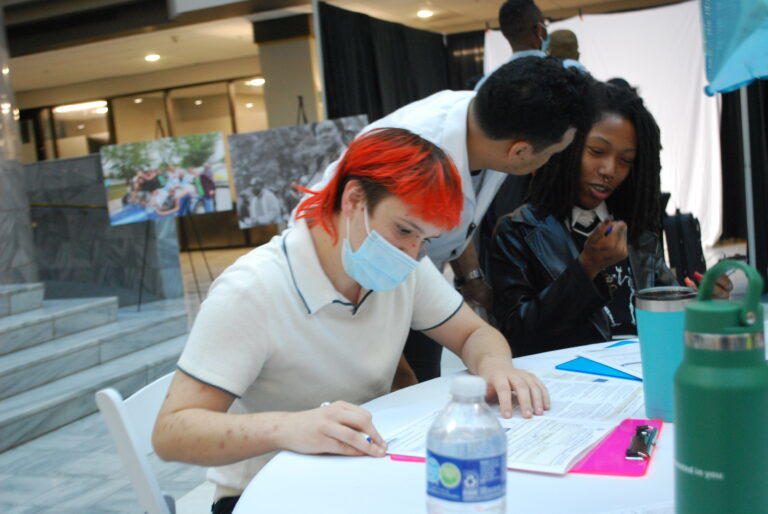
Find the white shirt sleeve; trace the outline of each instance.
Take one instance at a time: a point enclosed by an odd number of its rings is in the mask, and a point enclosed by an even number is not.
[[[267,290],[254,268],[234,265],[227,270],[213,283],[196,319],[178,364],[182,371],[200,381],[241,397],[258,376],[271,351],[266,328],[269,312]]]
[[[428,257],[424,257],[414,271],[416,275],[416,285],[414,295],[414,310],[411,325],[412,330],[429,330],[442,324],[453,316],[459,309],[463,303],[463,298],[437,269]]]

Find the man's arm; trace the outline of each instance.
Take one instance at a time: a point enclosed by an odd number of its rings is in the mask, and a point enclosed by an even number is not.
[[[492,288],[484,281],[478,259],[474,242],[470,241],[463,253],[457,258],[450,263],[457,281],[461,285],[460,290],[465,299],[470,302],[477,304],[484,308],[490,314],[492,306]]]
[[[286,449],[301,453],[330,453],[346,455],[368,455],[378,457],[384,456],[386,444],[373,426],[370,413],[359,407],[339,400],[328,406],[300,412],[272,412],[249,414],[231,414],[226,412],[234,399],[231,394],[201,382],[179,371],[175,374],[155,425],[152,437],[153,445],[158,455],[165,460],[181,461],[199,465],[214,466],[229,464],[272,451]],[[361,432],[371,437],[372,443],[367,443]]]
[[[509,346],[500,332],[489,325],[464,304],[454,316],[438,327],[424,332],[431,338],[460,356],[471,372],[486,379],[490,392],[496,393],[503,417],[512,417],[512,391],[516,394],[523,417],[529,418],[533,414],[541,414],[550,407],[550,399],[546,387],[536,376],[526,371],[515,368]]]

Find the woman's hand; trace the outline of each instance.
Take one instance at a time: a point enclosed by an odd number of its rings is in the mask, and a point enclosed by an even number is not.
[[[383,457],[386,453],[386,443],[372,424],[372,415],[361,407],[342,401],[336,401],[331,404],[310,410],[286,414],[286,418],[279,429],[283,432],[279,438],[279,447],[299,453],[312,454],[327,453],[354,456],[368,455],[374,457]]]
[[[550,408],[550,397],[546,386],[534,375],[527,371],[516,368],[508,358],[487,358],[482,361],[477,374],[485,379],[488,387],[488,396],[498,398],[501,413],[504,418],[510,418],[513,413],[512,393],[516,395],[522,416],[529,419],[533,414],[539,415]]]
[[[599,224],[586,241],[579,257],[579,261],[590,279],[594,279],[600,271],[627,258],[628,254],[627,227],[623,221],[606,221]]]
[[[733,285],[728,276],[724,274],[717,278],[713,293],[713,298],[718,299],[729,299],[731,292],[733,289]],[[698,272],[694,272],[695,283],[690,277],[684,277],[684,283],[689,287],[697,291],[698,291],[698,285],[703,280],[703,275]]]

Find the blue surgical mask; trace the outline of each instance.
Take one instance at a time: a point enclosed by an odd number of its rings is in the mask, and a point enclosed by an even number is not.
[[[410,272],[417,268],[418,262],[390,243],[375,231],[371,231],[369,227],[367,211],[364,209],[366,231],[368,235],[358,250],[353,253],[349,240],[349,232],[350,220],[346,217],[346,234],[342,244],[342,262],[345,272],[365,289],[380,292],[391,290],[404,282]]]

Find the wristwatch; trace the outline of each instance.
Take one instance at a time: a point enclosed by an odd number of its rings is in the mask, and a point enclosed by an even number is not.
[[[460,288],[469,282],[476,279],[484,279],[484,274],[480,268],[475,268],[466,274],[462,276],[455,276],[454,283],[455,287]]]

